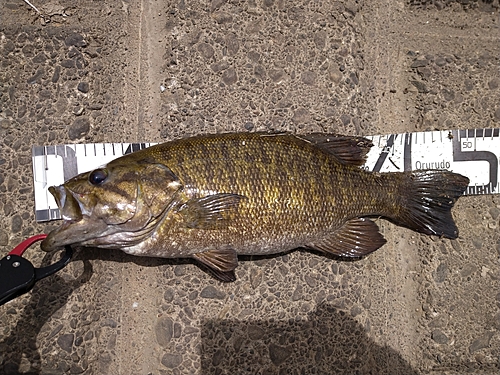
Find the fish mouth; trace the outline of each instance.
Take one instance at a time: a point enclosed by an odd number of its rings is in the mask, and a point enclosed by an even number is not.
[[[49,187],[49,191],[53,196],[59,208],[63,221],[59,227],[51,231],[41,244],[40,246],[43,251],[49,252],[61,249],[66,245],[80,243],[93,237],[95,233],[100,233],[104,229],[99,226],[99,223],[95,224],[90,220],[87,214],[88,212],[72,191],[63,185]]]
[[[60,211],[63,221],[70,221],[72,222],[79,221],[83,218],[81,204],[74,196],[71,191],[62,185],[58,186],[53,186],[49,187],[49,191],[53,196]]]

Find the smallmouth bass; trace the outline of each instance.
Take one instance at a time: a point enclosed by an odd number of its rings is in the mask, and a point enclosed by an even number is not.
[[[386,241],[370,217],[384,217],[397,224],[419,232],[453,239],[459,235],[450,210],[469,184],[468,178],[452,172],[439,170],[387,173],[374,173],[360,169],[372,144],[365,138],[314,133],[306,135],[255,133],[230,133],[193,137],[160,144],[116,159],[99,169],[78,175],[59,186],[49,188],[61,210],[63,224],[51,232],[41,245],[44,251],[53,251],[69,244],[122,250],[128,254],[166,258],[189,257],[205,264],[219,280],[232,281],[238,262],[237,255],[262,255],[279,253],[301,247],[347,257],[361,257],[379,249]]]

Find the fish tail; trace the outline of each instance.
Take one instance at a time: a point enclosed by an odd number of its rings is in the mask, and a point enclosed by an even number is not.
[[[400,195],[401,199],[399,213],[394,219],[397,223],[419,232],[453,239],[458,237],[458,229],[453,219],[451,210],[457,199],[463,194],[469,183],[469,179],[465,176],[447,171],[439,170],[419,170],[421,171],[405,172],[405,177],[401,186]]]

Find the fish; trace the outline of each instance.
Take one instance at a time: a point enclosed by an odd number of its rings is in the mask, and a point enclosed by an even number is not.
[[[470,182],[467,177],[445,170],[424,170],[384,173],[371,172],[361,168],[373,143],[364,137],[317,133],[298,135],[287,133],[266,133],[252,132],[202,135],[163,143],[120,157],[97,169],[73,177],[60,186],[49,187],[62,214],[63,224],[51,231],[41,245],[43,251],[54,251],[68,245],[121,250],[131,255],[166,258],[192,258],[222,281],[234,281],[239,255],[272,255],[301,248],[347,258],[362,258],[387,243],[374,219],[382,218],[420,233],[452,239],[458,238],[458,230],[452,215],[452,208]]]

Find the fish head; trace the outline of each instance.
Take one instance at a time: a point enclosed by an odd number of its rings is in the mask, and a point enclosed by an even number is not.
[[[165,165],[152,161],[124,157],[116,160],[101,168],[75,176],[59,186],[51,186],[48,191],[53,195],[60,210],[63,221],[62,225],[51,232],[41,244],[42,250],[51,251],[59,249],[66,245],[74,244],[115,248],[126,246],[130,242],[136,243],[141,241],[141,235],[150,232],[144,228],[154,225],[172,203],[176,194],[182,187],[176,175]]]

